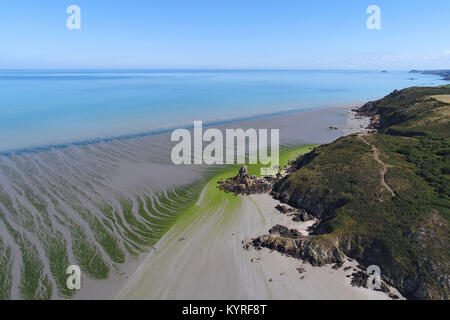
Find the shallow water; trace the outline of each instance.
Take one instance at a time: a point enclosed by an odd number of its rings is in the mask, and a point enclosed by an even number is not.
[[[412,74],[402,71],[392,71],[385,73],[378,71],[236,71],[167,70],[119,71],[110,70],[96,71],[0,71],[0,153],[46,145],[53,145],[130,135],[162,130],[179,126],[191,125],[193,120],[201,120],[206,123],[311,108],[351,103],[380,98],[393,90],[415,85],[438,85],[444,83],[438,77],[430,75]]]

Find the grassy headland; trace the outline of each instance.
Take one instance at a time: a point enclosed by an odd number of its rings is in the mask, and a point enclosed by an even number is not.
[[[296,207],[301,208],[321,219],[309,243],[318,253],[333,252],[331,260],[339,258],[340,253],[344,253],[366,266],[375,264],[381,267],[382,274],[388,283],[396,287],[406,298],[448,299],[450,295],[450,234],[449,230],[450,218],[450,125],[450,105],[438,97],[450,94],[450,85],[437,87],[415,87],[393,92],[384,98],[377,101],[368,103],[359,109],[359,113],[373,117],[372,126],[378,133],[352,135],[341,138],[330,144],[322,145],[293,162],[291,173],[275,185],[274,190],[280,199]],[[323,259],[331,258],[324,253]]]

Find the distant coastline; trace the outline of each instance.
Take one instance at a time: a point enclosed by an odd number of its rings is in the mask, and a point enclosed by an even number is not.
[[[442,80],[450,81],[450,70],[411,70],[410,73],[417,73],[422,74],[437,75],[443,77]]]

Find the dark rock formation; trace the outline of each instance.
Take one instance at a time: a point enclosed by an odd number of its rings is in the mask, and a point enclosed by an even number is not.
[[[287,206],[287,205],[279,204],[275,207],[280,213],[284,214],[288,214],[288,215],[293,217],[292,220],[296,222],[303,222],[308,221],[314,219],[314,217],[310,215],[303,209],[298,209],[290,207]]]
[[[271,191],[273,183],[276,181],[276,178],[265,176],[267,177],[257,177],[249,174],[245,165],[239,171],[238,175],[225,181],[219,181],[219,189],[236,194],[250,194],[267,193]]]
[[[296,222],[305,222],[314,219],[314,217],[310,215],[305,211],[307,210],[302,209],[298,209],[297,211],[292,214],[293,218],[292,220]]]
[[[367,288],[367,281],[369,277],[369,273],[362,271],[357,271],[353,273],[352,274],[351,285],[354,286]],[[399,297],[391,293],[389,288],[385,283],[384,281],[381,281],[380,285],[380,289],[373,289],[376,291],[381,291],[388,294],[390,298],[397,299]]]
[[[284,214],[293,212],[294,211],[296,210],[292,208],[287,207],[289,206],[279,204],[274,208],[276,209],[280,212]]]
[[[295,258],[307,261],[314,266],[321,266],[332,263],[342,263],[346,260],[343,252],[335,247],[316,243],[309,237],[303,236],[299,231],[279,225],[277,225],[269,230],[269,234],[263,235],[258,237],[252,241],[253,246],[258,249],[263,247],[271,249]]]
[[[302,267],[298,267],[296,270],[301,274],[305,272],[307,272],[305,271],[307,270]]]
[[[276,225],[269,230],[269,234],[276,235],[278,235],[285,238],[293,239],[297,239],[303,237],[303,236],[298,230],[294,229],[288,229],[287,227],[279,225]]]
[[[336,270],[340,269],[343,265],[343,262],[339,262],[341,263],[337,263],[332,266],[333,269]]]

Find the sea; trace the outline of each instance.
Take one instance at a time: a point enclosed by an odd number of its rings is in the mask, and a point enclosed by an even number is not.
[[[394,90],[412,86],[433,86],[449,83],[437,76],[412,73],[407,71],[341,70],[0,70],[0,155],[5,155],[63,147],[72,144],[86,144],[104,140],[121,139],[170,131],[176,128],[191,126],[194,120],[202,120],[205,125],[274,115],[339,105],[355,104],[381,98]]]

